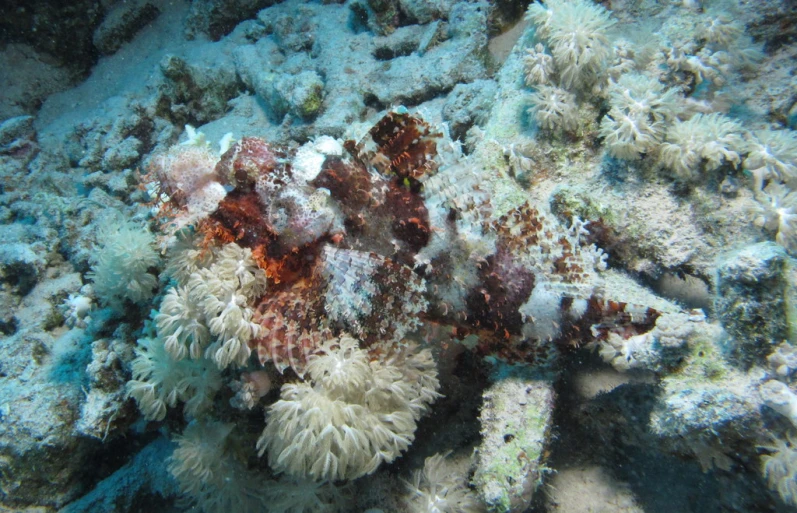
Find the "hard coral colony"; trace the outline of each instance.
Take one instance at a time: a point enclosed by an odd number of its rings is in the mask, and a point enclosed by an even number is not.
[[[498,70],[485,26],[507,27],[523,15],[513,2],[391,1],[305,2],[286,0],[236,28],[229,40],[238,41],[231,90],[248,92],[230,103],[230,119],[262,109],[269,136],[259,137],[250,122],[239,139],[226,134],[215,152],[202,131],[219,131],[207,77],[184,79],[182,58],[167,55],[159,64],[165,76],[178,79],[170,120],[209,122],[200,131],[186,124],[186,142],[174,144],[179,132],[163,130],[139,178],[137,217],[107,216],[82,262],[89,280],[60,295],[60,322],[71,335],[30,354],[69,363],[76,336],[94,337],[75,429],[95,442],[123,433],[149,440],[156,427],[171,438],[165,470],[177,490],[148,493],[180,496],[197,512],[554,512],[600,510],[634,511],[687,508],[683,498],[661,499],[661,487],[704,493],[707,511],[778,511],[797,506],[797,147],[793,107],[765,111],[745,88],[760,87],[759,63],[776,66],[729,13],[747,12],[745,2],[543,0],[530,2],[514,48]],[[311,61],[334,60],[315,29],[332,13],[346,12],[348,40],[328,44],[346,56],[368,45],[370,90],[357,110],[338,81],[359,76],[355,64],[311,70]],[[399,94],[380,89],[380,82],[429,58],[448,75],[458,48],[483,37],[483,45],[465,58],[477,62],[485,78],[443,80],[424,71]],[[0,497],[25,485],[6,477],[6,450],[0,458]],[[89,495],[60,511],[92,511],[101,499]],[[126,487],[125,467],[96,487]],[[150,108],[136,105],[136,117],[166,110],[165,100]],[[16,267],[38,269],[36,258],[21,252]],[[80,207],[117,201],[94,193]],[[343,122],[323,117],[336,109],[352,109]],[[121,144],[101,162],[123,158]],[[124,190],[98,174],[90,180]],[[3,406],[0,421],[14,414]]]

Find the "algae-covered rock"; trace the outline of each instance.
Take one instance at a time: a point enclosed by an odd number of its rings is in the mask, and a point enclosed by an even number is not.
[[[771,242],[765,242],[744,247],[726,254],[718,264],[715,307],[717,316],[725,329],[734,339],[734,354],[745,364],[764,363],[764,358],[773,351],[774,347],[784,340],[793,340],[794,303],[797,298],[797,262],[786,254],[785,249]]]
[[[550,427],[554,398],[552,383],[526,370],[499,377],[484,393],[484,404],[480,415],[482,442],[477,451],[477,464],[473,482],[479,494],[493,512],[522,512],[528,508],[533,494],[542,480],[544,452]]]

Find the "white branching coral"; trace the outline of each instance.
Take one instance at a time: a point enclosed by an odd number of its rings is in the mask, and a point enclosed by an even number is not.
[[[177,481],[181,492],[193,501],[199,511],[208,513],[229,512],[253,513],[269,510],[266,495],[267,487],[258,475],[248,470],[237,455],[230,449],[231,445],[229,439],[235,424],[212,421],[193,421],[175,439],[177,446],[168,462],[168,470]]]
[[[576,129],[579,123],[578,112],[575,95],[561,88],[543,85],[538,88],[536,92],[531,95],[532,106],[527,110],[542,128],[550,130],[561,128],[566,131],[571,131]]]
[[[92,272],[88,275],[94,282],[93,289],[101,303],[120,311],[126,299],[136,303],[142,303],[150,299],[157,284],[157,277],[147,271],[159,264],[160,259],[154,248],[155,237],[147,230],[126,222],[111,221],[98,232],[99,248],[92,256]]]
[[[797,253],[797,192],[793,191],[780,183],[771,183],[755,196],[758,203],[752,204],[748,211],[753,217],[754,224],[776,234],[775,241],[791,253]]]
[[[737,121],[718,113],[698,114],[686,121],[676,121],[667,131],[666,142],[661,145],[660,161],[682,178],[691,179],[697,176],[702,164],[707,171],[715,170],[726,162],[736,166],[741,162],[741,154],[746,147],[741,135],[743,131],[742,125]]]
[[[391,462],[412,443],[417,421],[436,397],[438,386],[435,365],[428,350],[414,353],[412,345],[401,350],[407,352],[391,361],[369,361],[366,353],[352,337],[344,336],[326,342],[308,364],[310,381],[283,385],[281,399],[269,407],[266,427],[257,443],[260,454],[268,453],[270,467],[295,477],[331,481],[356,478],[375,471],[382,462]]]
[[[526,50],[526,55],[523,60],[526,84],[530,86],[546,85],[551,82],[555,72],[553,57],[546,52],[543,44],[537,43],[534,48]]]
[[[184,412],[194,416],[208,408],[215,392],[221,388],[221,376],[215,365],[207,359],[174,361],[166,350],[163,340],[156,338],[139,338],[135,351],[136,357],[132,364],[133,379],[127,383],[127,394],[135,399],[144,416],[151,420],[164,420],[168,408],[174,408],[178,402],[185,402]]]
[[[266,291],[266,273],[257,267],[250,250],[231,243],[215,253],[215,261],[207,268],[199,268],[188,277],[186,285],[174,287],[168,290],[161,305],[160,311],[155,317],[159,336],[163,338],[168,352],[177,361],[189,356],[194,359],[205,357],[214,360],[221,369],[233,364],[244,365],[251,352],[246,342],[259,334],[260,326],[252,320],[255,310],[249,305]]]
[[[547,42],[559,73],[562,86],[568,89],[593,84],[602,71],[611,52],[607,32],[614,23],[609,12],[601,6],[586,0],[547,0],[542,3],[532,3],[529,7],[526,17],[536,25],[537,35]]]
[[[776,179],[788,183],[794,188],[797,184],[797,132],[790,130],[763,130],[754,132],[748,148],[749,152],[744,161],[743,168],[753,174],[755,181],[755,190],[760,190],[767,179]]]
[[[797,347],[784,340],[771,354],[767,356],[767,360],[772,370],[779,379],[788,379],[797,369]]]
[[[159,334],[163,337],[166,350],[176,360],[181,360],[190,354],[192,359],[199,359],[210,340],[210,333],[204,322],[204,313],[197,302],[192,299],[188,287],[178,286],[168,290],[161,304],[159,312],[155,318]]]
[[[665,89],[664,85],[654,79],[641,74],[630,73],[621,76],[618,81],[610,85],[610,99],[611,109],[601,122],[600,131],[610,154],[618,158],[631,159],[637,158],[656,149],[663,139],[667,123],[673,119],[677,111],[677,101],[680,97],[676,89]]]
[[[484,510],[475,494],[468,488],[467,481],[465,477],[449,468],[446,459],[446,455],[436,454],[430,457],[426,458],[423,469],[415,472],[411,482],[406,483],[409,495],[405,500],[408,510],[414,513],[476,513]]]
[[[771,452],[761,457],[762,463],[762,472],[770,489],[777,491],[784,502],[793,506],[797,506],[797,439],[790,433],[785,440],[778,438],[774,438],[774,445],[761,447]]]
[[[215,339],[207,348],[206,356],[213,359],[221,369],[233,364],[244,365],[251,352],[247,342],[258,334],[260,329],[259,325],[251,320],[255,312],[250,305],[252,301],[264,293],[266,288],[266,277],[264,271],[258,268],[252,257],[251,250],[232,243],[225,246],[219,254],[216,261],[209,268],[201,269],[190,276],[187,287],[190,299],[201,307],[207,327]]]

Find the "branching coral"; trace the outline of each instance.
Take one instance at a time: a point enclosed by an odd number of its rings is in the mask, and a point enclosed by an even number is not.
[[[529,7],[526,17],[536,25],[538,36],[547,42],[551,50],[561,81],[561,85],[567,89],[580,87],[594,83],[596,78],[602,71],[611,50],[607,34],[608,29],[614,24],[609,12],[601,6],[586,0],[548,0],[543,3],[532,3]]]
[[[574,94],[558,87],[542,85],[538,88],[536,92],[531,95],[532,107],[528,109],[529,114],[533,115],[539,125],[544,129],[553,130],[560,128],[566,131],[571,131],[576,129],[579,123],[578,108]]]
[[[702,164],[707,171],[715,170],[726,162],[736,166],[741,162],[741,155],[746,147],[741,135],[743,128],[739,122],[718,113],[712,114],[698,114],[686,121],[676,121],[667,131],[666,142],[662,144],[660,158],[661,162],[681,177],[688,179],[695,178]]]
[[[207,408],[215,392],[221,388],[221,376],[214,364],[207,359],[174,361],[167,352],[162,339],[156,338],[140,338],[135,351],[136,357],[132,364],[133,379],[127,383],[128,396],[135,398],[143,414],[150,420],[164,420],[168,407],[175,407],[179,401],[185,403],[185,412],[194,416]]]
[[[615,157],[628,159],[637,158],[657,148],[663,139],[667,123],[673,119],[677,111],[678,92],[674,89],[665,89],[665,86],[656,80],[641,74],[625,74],[620,77],[618,81],[610,86],[610,97],[611,109],[601,122],[600,132],[610,153]]]
[[[269,407],[267,425],[257,444],[260,454],[267,452],[270,466],[278,471],[284,471],[292,476],[317,480],[335,480],[352,479],[375,471],[382,462],[391,462],[412,443],[417,421],[437,395],[438,385],[434,363],[428,350],[407,356],[403,368],[388,362],[368,361],[368,356],[351,337],[344,337],[328,340],[308,364],[310,382],[283,385],[280,400]],[[411,353],[412,347],[403,350]]]
[[[783,501],[797,507],[797,441],[790,433],[785,440],[778,438],[774,439],[774,445],[762,447],[772,452],[770,454],[762,456],[762,472],[767,481],[769,488],[778,492]]]
[[[92,273],[88,274],[94,283],[94,292],[103,304],[118,310],[122,309],[125,299],[136,303],[142,303],[152,297],[157,284],[157,278],[148,272],[150,268],[156,267],[161,260],[153,248],[154,238],[150,232],[128,223],[111,222],[100,230],[98,237],[100,248],[92,257]]]
[[[436,454],[430,457],[426,458],[423,469],[415,472],[411,482],[406,483],[409,495],[406,499],[408,510],[414,513],[476,513],[483,510],[475,494],[468,488],[466,479],[461,475],[449,469],[446,460],[446,455]]]

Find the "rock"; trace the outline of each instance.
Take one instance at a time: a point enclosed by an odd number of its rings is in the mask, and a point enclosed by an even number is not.
[[[772,242],[765,242],[747,246],[724,255],[718,264],[716,289],[717,293],[714,305],[717,317],[721,321],[724,328],[734,340],[734,355],[745,364],[765,363],[765,358],[782,340],[793,340],[793,326],[797,326],[797,317],[794,310],[797,299],[797,261],[788,256],[784,248]]]
[[[473,482],[478,493],[492,511],[522,513],[530,506],[532,495],[542,481],[543,454],[552,421],[554,394],[552,383],[535,375],[527,370],[521,370],[499,378],[483,393],[484,401],[480,417],[482,441],[477,450],[477,462]]]
[[[102,511],[121,513],[140,511],[141,504],[146,504],[149,509],[159,501],[174,500],[179,494],[176,481],[172,478],[163,462],[171,455],[174,445],[165,438],[161,437],[147,445],[126,464],[110,476],[99,482],[91,492],[60,509],[59,513],[92,513]]]
[[[151,22],[160,14],[160,10],[151,2],[144,0],[121,1],[112,6],[101,23],[93,33],[93,44],[101,54],[108,55],[114,53],[125,43],[129,41],[144,27]]]
[[[450,134],[453,139],[464,140],[466,132],[474,125],[483,125],[488,121],[487,117],[491,109],[497,89],[495,81],[481,79],[469,84],[458,84],[448,96],[442,111],[444,121],[449,123]]]
[[[74,436],[74,423],[79,414],[79,406],[82,396],[79,375],[85,365],[82,354],[87,342],[80,331],[71,331],[57,339],[45,333],[21,330],[13,336],[0,338],[0,360],[2,367],[0,383],[0,488],[4,491],[0,497],[0,509],[38,506],[59,507],[78,496],[86,485],[81,481],[87,470],[91,470],[90,458],[99,447],[98,443],[87,438]]]
[[[258,11],[275,3],[275,0],[194,0],[191,4],[186,26],[186,34],[189,38],[193,38],[200,34],[205,34],[215,41],[232,31],[238,23],[255,16]]]

